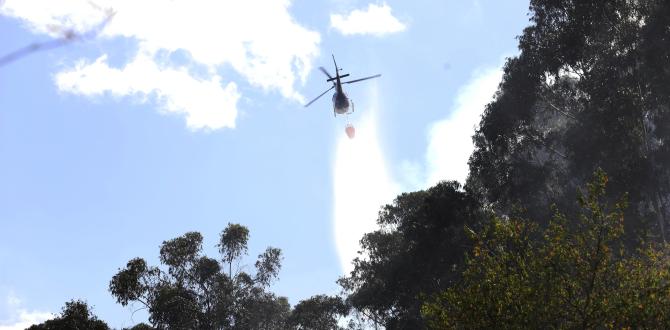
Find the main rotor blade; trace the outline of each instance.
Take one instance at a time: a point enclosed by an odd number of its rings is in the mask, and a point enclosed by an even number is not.
[[[377,75],[366,77],[350,81],[344,82],[340,83],[342,84],[347,84],[357,82],[374,78],[380,77],[381,75],[382,74],[377,74]]]
[[[332,77],[324,67],[319,67],[320,70],[327,76],[328,76],[329,79],[332,79]]]
[[[335,85],[334,85],[328,89],[321,94],[305,105],[305,107],[307,107],[313,103],[318,99],[328,92],[334,88],[335,88]]]

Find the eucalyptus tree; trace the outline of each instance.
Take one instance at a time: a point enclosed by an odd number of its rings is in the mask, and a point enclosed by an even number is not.
[[[458,183],[453,181],[440,183],[428,189],[399,195],[392,204],[384,206],[380,212],[377,221],[379,229],[364,235],[361,241],[361,256],[353,261],[354,268],[352,272],[338,281],[347,295],[347,302],[358,312],[375,324],[391,329],[421,329],[426,327],[421,314],[421,296],[433,294],[444,290],[458,280],[464,259],[464,253],[469,245],[465,230],[466,226],[475,228],[489,217],[476,199],[462,189]]]
[[[104,321],[100,320],[93,314],[91,309],[85,301],[77,300],[70,300],[72,301],[66,302],[59,316],[53,318],[42,323],[30,326],[26,330],[51,330],[74,329],[101,330],[110,330],[109,326]]]
[[[491,103],[487,105],[477,132],[474,136],[475,150],[471,157],[467,189],[478,194],[501,215],[509,216],[523,213],[533,219],[549,219],[549,206],[555,203],[571,215],[577,211],[573,203],[575,189],[584,184],[596,168],[602,168],[610,175],[610,191],[629,194],[631,206],[626,212],[626,231],[630,242],[641,234],[665,242],[670,188],[670,140],[670,61],[669,2],[659,0],[571,1],[531,0],[530,5],[530,24],[519,38],[520,55],[507,59],[503,79]]]
[[[324,330],[336,330],[345,329],[339,326],[340,319],[349,315],[350,308],[342,298],[335,296],[317,295],[301,301],[293,308],[288,323],[290,329],[301,330],[315,329]]]
[[[230,224],[220,235],[219,246],[222,257],[218,260],[205,256],[202,252],[202,234],[195,232],[190,232],[176,238],[163,242],[160,248],[160,261],[163,267],[151,266],[142,258],[134,258],[110,280],[109,290],[119,303],[125,306],[131,303],[138,303],[148,310],[150,323],[158,329],[278,329],[283,327],[290,313],[290,307],[286,298],[280,297],[269,291],[269,286],[277,277],[281,264],[281,251],[276,248],[267,248],[258,258],[255,264],[256,271],[252,274],[242,271],[232,272],[232,263],[239,260],[247,253],[248,229],[238,224]],[[228,266],[228,272],[224,271],[224,266]]]

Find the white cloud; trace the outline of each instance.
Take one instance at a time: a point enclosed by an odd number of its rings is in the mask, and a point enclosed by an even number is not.
[[[4,321],[0,321],[0,330],[24,330],[32,325],[41,323],[49,319],[53,318],[53,314],[44,312],[30,311],[23,309],[15,311],[15,315],[12,320]]]
[[[379,109],[377,103],[359,108],[365,110],[363,117],[357,123],[355,139],[349,139],[343,132],[338,141],[335,159],[333,176],[334,184],[334,232],[336,245],[342,269],[346,275],[352,270],[351,262],[356,256],[359,249],[359,241],[365,233],[370,232],[376,229],[376,219],[381,206],[390,203],[400,191],[400,187],[391,178],[387,170],[386,165],[377,135],[375,115]],[[373,92],[369,99],[375,103],[378,99],[376,85],[373,85]]]
[[[406,25],[393,16],[391,12],[391,7],[385,3],[381,5],[369,4],[366,10],[355,9],[347,15],[333,14],[330,15],[330,25],[344,35],[368,34],[377,36],[381,36],[406,30]]]
[[[427,164],[427,180],[425,187],[431,186],[442,180],[455,180],[464,183],[469,171],[467,162],[473,150],[472,136],[480,120],[486,105],[491,101],[499,83],[502,77],[502,69],[496,68],[482,71],[474,76],[466,86],[460,89],[456,97],[454,105],[447,118],[433,124],[429,130],[428,137],[428,146],[426,158]]]
[[[14,293],[10,291],[6,298],[6,305],[8,318],[5,320],[0,320],[0,330],[22,330],[27,328],[34,324],[41,323],[49,319],[53,318],[53,314],[47,312],[29,311],[22,307],[22,302]]]
[[[94,95],[108,91],[115,95],[156,94],[167,112],[185,113],[190,128],[210,128],[233,127],[238,110],[236,105],[240,95],[230,77],[221,77],[218,72],[230,68],[251,85],[266,91],[278,91],[283,97],[303,102],[303,97],[295,89],[296,83],[303,83],[312,66],[312,61],[318,54],[319,34],[297,24],[288,11],[290,0],[244,0],[232,1],[204,0],[196,3],[186,0],[165,1],[161,0],[97,0],[92,2],[87,0],[7,0],[0,13],[24,19],[34,31],[49,33],[54,25],[72,27],[82,31],[93,27],[105,18],[100,8],[112,8],[116,14],[102,32],[100,37],[111,38],[123,37],[137,41],[138,46],[129,62],[121,68],[111,68],[104,56],[95,61],[80,61],[78,66],[55,75],[58,86],[69,92]],[[175,64],[156,54],[170,53],[185,50],[188,63]],[[187,68],[195,66],[206,68],[204,77],[194,77]]]
[[[71,70],[59,73],[56,77],[56,83],[61,90],[76,94],[89,95],[96,95],[108,92],[116,96],[140,94],[147,95],[154,94],[160,103],[164,111],[176,113],[185,113],[188,127],[195,129],[204,128],[218,129],[224,127],[234,128],[237,111],[222,111],[222,109],[234,109],[239,96],[235,83],[229,83],[222,89],[221,84],[221,79],[217,74],[206,80],[199,80],[193,77],[185,69],[160,68],[147,56],[139,53],[136,58],[121,69],[110,68],[104,55],[92,63],[81,63]]]

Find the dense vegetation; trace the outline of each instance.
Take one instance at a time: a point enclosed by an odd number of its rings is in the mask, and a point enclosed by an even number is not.
[[[92,313],[87,303],[79,300],[74,300],[69,302],[66,302],[60,315],[39,325],[34,325],[28,328],[28,330],[51,330],[74,329],[107,330],[110,328],[104,321],[100,320],[94,315]]]
[[[532,23],[519,38],[520,55],[507,61],[503,79],[493,101],[486,108],[479,128],[473,138],[476,146],[470,160],[470,174],[466,189],[476,194],[499,214],[513,214],[519,209],[531,219],[550,219],[550,205],[556,204],[569,215],[576,214],[575,200],[577,188],[584,185],[596,168],[602,168],[610,177],[608,189],[617,197],[627,192],[630,206],[626,211],[625,227],[630,246],[645,237],[665,242],[670,172],[669,166],[670,112],[670,56],[670,4],[666,1],[647,0],[579,1],[532,0],[530,6]]]
[[[120,304],[137,303],[148,308],[151,326],[142,323],[135,329],[326,329],[384,327],[388,329],[459,328],[670,328],[670,261],[667,252],[670,181],[670,39],[670,2],[663,0],[531,0],[530,24],[519,38],[520,55],[508,59],[498,91],[487,106],[473,138],[476,147],[470,159],[470,174],[464,186],[456,182],[444,182],[425,190],[402,194],[381,209],[377,229],[361,238],[362,255],[353,261],[354,270],[338,281],[343,289],[343,297],[315,296],[292,306],[269,290],[281,266],[281,250],[272,247],[259,255],[253,275],[232,267],[247,251],[248,229],[232,223],[221,233],[218,260],[202,255],[202,235],[192,233],[164,242],[159,251],[162,267],[150,266],[141,258],[131,260],[110,282],[110,291]],[[85,302],[67,302],[62,315],[30,329],[58,329],[60,324],[91,324],[90,328],[108,328],[91,314]]]
[[[355,270],[342,280],[350,303],[389,329],[424,328],[428,315],[436,328],[465,327],[587,327],[647,324],[651,327],[665,324],[667,317],[654,312],[647,303],[660,305],[668,298],[665,249],[670,175],[670,34],[670,2],[653,0],[581,1],[534,0],[530,2],[530,24],[519,38],[520,55],[507,60],[503,78],[492,102],[488,104],[473,138],[476,147],[470,159],[470,174],[464,188],[444,199],[432,197],[445,183],[424,191],[399,196],[393,205],[384,208],[379,218],[380,230],[365,236],[361,242],[367,259],[354,261]],[[574,241],[551,242],[559,232],[574,233],[585,230],[584,207],[597,207],[577,202],[580,192],[599,168],[608,174],[607,191],[597,208],[613,205],[625,195],[628,207],[618,209],[622,227],[615,230],[617,255],[601,255],[610,258],[604,269],[600,259],[591,261],[593,274],[609,280],[595,283],[600,295],[580,302],[578,295],[563,299],[559,290],[569,286],[578,291],[583,289],[583,263],[546,260],[550,244],[559,244],[584,262],[594,258],[587,249],[577,249]],[[641,300],[639,310],[629,309],[635,300],[615,290],[629,290]],[[567,313],[561,316],[528,309],[533,305]],[[609,303],[606,311],[592,306],[598,298]],[[557,300],[539,300],[540,291]],[[553,283],[552,275],[562,275],[563,283]],[[524,240],[526,256],[515,239]],[[627,273],[631,277],[619,278],[615,271]],[[537,318],[535,323],[528,323],[527,314]],[[518,271],[525,277],[505,277]],[[517,228],[529,233],[504,232]],[[507,263],[521,261],[527,264],[512,266]],[[636,278],[635,271],[650,269]],[[479,252],[485,246],[490,255]],[[423,315],[416,310],[423,303]],[[628,316],[639,313],[638,320]],[[503,235],[523,235],[517,238]]]
[[[151,325],[139,324],[128,330],[173,329],[340,329],[338,322],[339,317],[348,315],[350,308],[341,297],[318,295],[299,302],[292,310],[286,297],[278,297],[267,289],[276,278],[281,266],[281,250],[269,247],[257,257],[254,274],[241,271],[236,267],[240,258],[247,254],[248,248],[249,230],[240,224],[229,224],[220,234],[218,245],[220,256],[218,260],[202,255],[202,235],[194,231],[173,239],[164,241],[160,248],[160,260],[163,267],[151,266],[142,258],[131,259],[110,281],[109,290],[119,304],[125,306],[132,303],[139,304],[148,311]],[[33,326],[30,330],[67,329],[110,329],[107,325],[95,317],[86,303],[81,301],[66,302],[62,315],[42,324]]]
[[[664,254],[649,245],[632,252],[625,249],[622,241],[625,198],[611,208],[606,205],[605,190],[607,178],[601,170],[588,186],[588,193],[578,198],[578,204],[581,209],[577,219],[569,219],[557,211],[546,228],[540,229],[536,223],[515,219],[504,220],[497,218],[491,221],[480,231],[471,235],[475,246],[470,250],[461,281],[430,300],[423,307],[424,315],[433,328],[476,328],[480,329],[503,328],[529,328],[538,329],[558,327],[576,329],[607,328],[644,328],[661,329],[670,327],[670,264]],[[567,226],[570,222],[576,223],[575,227]]]

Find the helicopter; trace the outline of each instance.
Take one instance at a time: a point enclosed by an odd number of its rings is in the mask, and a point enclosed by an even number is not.
[[[341,68],[338,68],[334,55],[332,55],[336,74],[334,78],[324,67],[319,67],[320,71],[324,73],[328,77],[327,82],[332,82],[332,86],[304,106],[307,107],[331,90],[336,88],[336,90],[332,98],[334,115],[335,117],[339,114],[348,115],[354,111],[353,101],[350,100],[344,92],[342,86],[343,85],[379,77],[382,75],[379,74],[349,81],[342,82],[341,79],[349,76],[349,74],[340,75]],[[348,110],[351,104],[351,111]]]

